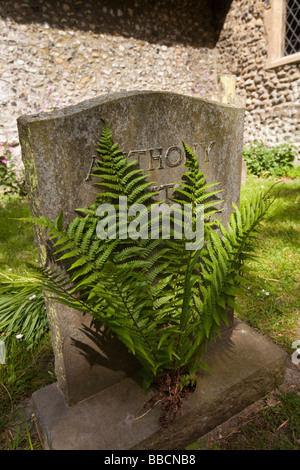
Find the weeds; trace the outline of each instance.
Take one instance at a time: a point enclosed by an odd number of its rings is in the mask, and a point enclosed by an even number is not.
[[[6,198],[7,196],[16,195],[23,198],[26,194],[24,172],[23,168],[19,173],[12,161],[12,149],[11,145],[16,145],[6,141],[4,142],[0,142],[0,192],[2,193],[2,197]]]
[[[243,156],[247,166],[247,170],[258,177],[263,176],[267,177],[271,176],[276,177],[286,176],[288,174],[293,174],[292,169],[299,177],[299,174],[294,166],[294,161],[297,156],[296,146],[289,142],[284,143],[271,147],[261,142],[254,142],[245,146],[243,152]]]
[[[0,210],[0,269],[2,282],[1,287],[0,301],[4,303],[5,297],[9,299],[16,322],[14,329],[12,321],[5,322],[5,315],[1,315],[0,322],[2,326],[0,330],[0,338],[5,341],[5,364],[0,364],[0,450],[18,450],[37,449],[41,448],[40,440],[36,435],[33,424],[26,421],[22,409],[24,404],[35,390],[55,381],[53,353],[42,300],[40,296],[40,289],[29,283],[26,287],[27,269],[27,262],[35,263],[37,259],[37,249],[34,243],[33,228],[16,219],[30,216],[28,201],[15,194],[1,199]],[[23,299],[34,316],[28,317],[26,326],[26,317],[20,303],[18,315],[16,308],[13,312],[13,304],[19,299],[13,283],[8,282],[10,278],[22,284]],[[39,324],[43,326],[41,334],[35,338]],[[32,330],[32,342],[27,334]],[[43,316],[38,313],[40,307]],[[16,333],[20,333],[17,338]]]
[[[7,450],[14,448],[22,449],[28,445],[30,445],[29,434],[32,430],[31,426],[23,420],[23,425],[17,424],[20,420],[19,412],[22,407],[22,403],[35,391],[55,381],[55,377],[53,355],[49,334],[45,334],[39,343],[28,349],[26,343],[13,337],[7,348],[6,355],[6,364],[0,364],[0,449]]]

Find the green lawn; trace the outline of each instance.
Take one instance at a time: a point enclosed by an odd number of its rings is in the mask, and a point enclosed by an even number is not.
[[[271,338],[288,351],[290,351],[291,344],[295,337],[295,329],[300,326],[300,305],[299,301],[300,271],[300,179],[283,182],[282,190],[279,196],[272,206],[268,216],[261,227],[260,236],[257,246],[257,259],[249,264],[257,274],[249,277],[248,298],[239,301],[243,313],[241,317],[254,327]],[[246,185],[241,190],[241,199],[249,198],[255,192],[266,189],[274,184],[274,180],[266,180],[254,177],[248,177]]]
[[[0,450],[40,448],[39,438],[31,439],[24,427],[25,420],[18,410],[17,405],[30,396],[36,390],[55,380],[53,356],[49,332],[39,342],[31,347],[23,339],[19,340],[13,336],[8,344],[6,340],[6,364],[0,364]],[[26,276],[27,271],[26,262],[35,263],[37,259],[37,249],[34,243],[34,233],[32,225],[16,219],[30,217],[30,209],[27,201],[12,197],[4,204],[0,205],[0,272],[8,276],[18,275]],[[15,426],[11,425],[12,415],[16,415],[12,421],[23,424],[22,429],[19,424]],[[0,329],[0,339],[5,337],[5,332]]]
[[[12,197],[5,205],[0,205],[0,272],[9,274],[11,271],[15,274],[23,274],[26,269],[26,262],[34,262],[37,258],[37,249],[34,243],[34,239],[33,226],[16,219],[21,218],[25,218],[30,216],[30,211],[29,206],[26,200],[21,200],[16,197]]]

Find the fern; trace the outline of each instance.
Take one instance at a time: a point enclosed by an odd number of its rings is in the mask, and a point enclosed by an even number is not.
[[[40,270],[45,289],[52,295],[53,300],[90,314],[115,333],[141,362],[145,388],[172,370],[172,378],[192,376],[199,366],[205,367],[201,360],[202,349],[220,330],[221,320],[227,321],[227,306],[236,307],[235,298],[242,293],[247,262],[253,255],[254,245],[259,225],[276,196],[274,191],[257,195],[253,201],[234,208],[227,231],[216,215],[222,210],[218,207],[221,201],[215,196],[221,191],[212,188],[217,184],[207,184],[205,177],[199,169],[198,160],[187,144],[183,142],[186,158],[186,172],[176,188],[172,200],[176,205],[177,214],[183,217],[186,207],[190,208],[189,222],[196,231],[200,203],[203,208],[204,244],[193,250],[186,250],[187,235],[178,236],[175,213],[172,217],[171,240],[164,240],[161,230],[157,239],[125,238],[120,237],[101,239],[97,237],[96,229],[99,218],[96,211],[99,204],[111,204],[117,211],[120,198],[125,196],[129,205],[143,203],[149,216],[157,193],[150,190],[152,185],[134,162],[128,162],[113,140],[109,130],[105,124],[99,142],[99,160],[94,172],[100,190],[93,205],[86,209],[78,209],[78,215],[65,229],[61,213],[53,223],[43,216],[32,221],[46,228],[55,247],[59,270],[53,267]],[[147,218],[141,229],[149,230],[150,222]],[[117,234],[122,227],[117,219]],[[133,217],[128,217],[128,223],[132,222]]]

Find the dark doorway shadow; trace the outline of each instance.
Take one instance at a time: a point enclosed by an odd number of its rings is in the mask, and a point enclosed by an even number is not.
[[[139,39],[150,43],[170,45],[179,44],[197,47],[214,48],[217,41],[232,0],[86,0],[18,0],[10,1],[0,1],[0,16],[21,24],[32,24],[61,29],[71,29],[79,31],[92,31],[96,34],[104,33]]]

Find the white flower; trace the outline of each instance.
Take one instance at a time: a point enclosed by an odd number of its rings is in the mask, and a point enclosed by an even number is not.
[[[30,295],[29,300],[32,300],[37,297],[36,296],[35,294],[31,296]]]
[[[23,334],[17,334],[16,337],[17,339],[21,339],[23,336]]]
[[[263,288],[262,291],[263,292],[265,292]]]
[[[269,294],[269,292],[264,293],[268,296]]]

